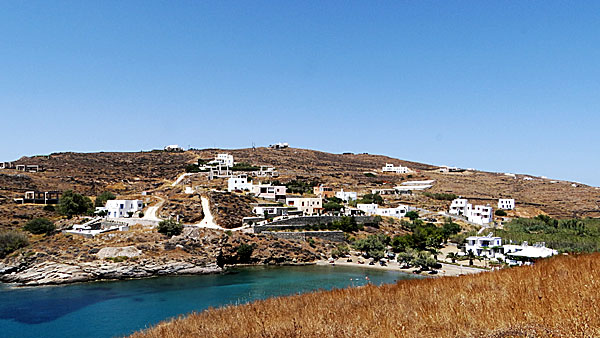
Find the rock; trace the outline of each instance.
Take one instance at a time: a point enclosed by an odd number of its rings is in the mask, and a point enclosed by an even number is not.
[[[129,258],[136,257],[142,254],[142,251],[137,249],[133,246],[129,246],[125,247],[106,247],[101,249],[97,252],[96,256],[101,259],[109,258],[113,258],[121,256],[124,256]]]

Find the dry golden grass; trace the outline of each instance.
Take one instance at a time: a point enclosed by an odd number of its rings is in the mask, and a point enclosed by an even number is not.
[[[403,281],[395,285],[373,286],[313,293],[288,297],[274,298],[245,305],[213,309],[160,324],[146,331],[134,334],[133,338],[176,337],[600,337],[599,287],[600,283],[600,254],[560,257],[541,262],[532,267],[522,267],[467,276]]]

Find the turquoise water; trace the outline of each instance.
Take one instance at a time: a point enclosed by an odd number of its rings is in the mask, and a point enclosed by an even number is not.
[[[304,266],[300,267],[257,267],[238,269],[225,274],[193,276],[164,277],[148,279],[30,288],[10,288],[0,285],[0,337],[103,337],[122,336],[153,325],[161,321],[178,315],[224,305],[250,302],[257,299],[327,289],[366,285],[366,275],[372,283],[377,285],[417,277],[399,272],[336,266]]]

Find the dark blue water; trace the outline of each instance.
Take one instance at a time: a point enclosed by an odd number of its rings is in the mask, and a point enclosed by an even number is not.
[[[377,285],[415,277],[401,272],[337,266],[306,266],[302,267],[257,267],[238,269],[228,274],[193,276],[164,277],[149,279],[29,288],[10,288],[0,285],[0,337],[103,337],[122,336],[153,325],[161,321],[178,315],[224,305],[250,302],[257,299],[327,289],[364,285],[368,282],[364,277],[369,276],[370,282]]]

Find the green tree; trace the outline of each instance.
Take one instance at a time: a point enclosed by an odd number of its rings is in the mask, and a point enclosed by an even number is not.
[[[410,249],[409,250],[402,252],[400,252],[397,256],[397,262],[401,264],[410,266],[412,263],[416,254],[415,250]]]
[[[413,261],[413,265],[418,267],[422,270],[429,270],[436,266],[437,263],[435,259],[431,256],[429,252],[423,251],[421,251],[414,257]]]
[[[502,216],[507,216],[507,215],[506,211],[501,209],[498,209],[493,213],[497,216],[504,217]]]
[[[254,248],[254,246],[249,244],[243,243],[238,246],[237,250],[238,260],[242,263],[249,263],[251,260],[251,256],[253,252]]]
[[[350,250],[348,246],[347,245],[342,243],[342,244],[337,245],[331,252],[332,257],[336,258],[339,257],[343,257],[349,254]]]
[[[412,221],[414,221],[419,218],[419,216],[418,212],[413,210],[414,211],[410,211],[405,214],[405,217],[407,217]]]
[[[454,263],[456,262],[457,255],[455,253],[451,252],[446,255],[446,256],[447,259],[451,259],[451,262]]]
[[[20,248],[27,246],[29,244],[28,242],[27,235],[21,232],[15,231],[2,231],[0,234],[0,258],[4,258],[9,254]]]
[[[159,223],[158,228],[158,232],[165,235],[169,237],[175,236],[181,234],[181,233],[183,229],[183,224],[177,222],[171,219],[167,220],[164,220]]]
[[[90,198],[74,192],[71,190],[69,190],[64,192],[60,198],[58,209],[61,214],[70,218],[75,215],[79,215],[86,214],[92,212],[93,206]]]
[[[447,218],[446,218],[444,223],[442,227],[444,238],[445,241],[453,235],[458,234],[461,230],[461,228],[459,224],[453,222],[451,218],[449,217]]]
[[[55,225],[49,220],[45,218],[36,218],[26,223],[23,229],[33,234],[44,234],[48,235],[52,233],[55,229]]]
[[[111,192],[105,191],[96,197],[95,203],[95,207],[104,207],[107,201],[116,199],[116,196]]]
[[[371,235],[366,238],[357,240],[353,243],[353,247],[357,250],[366,253],[368,257],[372,257],[376,259],[383,258],[385,251],[385,235]]]
[[[340,211],[343,207],[342,205],[333,201],[329,201],[323,204],[323,209],[326,211]]]

